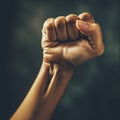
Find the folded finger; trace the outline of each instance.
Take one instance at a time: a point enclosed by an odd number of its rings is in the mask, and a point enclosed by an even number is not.
[[[55,26],[54,23],[54,18],[50,18],[46,20],[43,26],[42,32],[42,36],[45,41],[52,41],[56,40]]]
[[[77,29],[75,24],[76,22],[77,19],[78,21],[78,16],[73,14],[69,14],[71,15],[66,16],[66,20],[67,30],[68,39],[72,40],[76,40],[78,37],[78,29]]]
[[[64,16],[59,16],[61,17],[57,17],[55,20],[55,27],[57,38],[58,40],[63,41],[67,40],[67,36],[66,27],[66,21]]]
[[[87,13],[89,12],[85,12],[79,15],[79,19],[82,20],[86,22],[94,23],[95,21],[92,15],[93,14]]]

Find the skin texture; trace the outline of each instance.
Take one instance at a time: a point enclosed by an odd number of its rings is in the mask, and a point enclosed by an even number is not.
[[[73,74],[75,67],[86,61],[98,56],[102,55],[104,51],[104,47],[100,25],[96,23],[94,19],[90,13],[83,13],[78,16],[74,14],[71,14],[65,17],[66,16],[60,16],[56,18],[51,18],[47,19],[43,25],[42,34],[42,38],[41,43],[43,50],[43,63],[42,63],[40,71],[31,88],[23,101],[17,110],[10,119],[11,120],[50,120],[51,116],[64,93],[67,86]]]

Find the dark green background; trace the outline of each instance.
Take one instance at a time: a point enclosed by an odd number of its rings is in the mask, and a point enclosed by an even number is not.
[[[62,15],[66,16],[67,15],[73,13],[78,15],[83,12],[87,11],[93,14],[96,20],[101,26],[103,33],[103,37],[105,45],[105,52],[103,56],[96,58],[81,65],[77,68],[75,73],[63,97],[61,102],[57,108],[53,116],[53,120],[120,120],[120,86],[119,55],[120,26],[119,9],[119,0],[58,0],[51,0],[47,1],[43,0],[15,0],[13,1],[9,0],[5,1],[5,0],[1,2],[1,21],[1,32],[2,34],[0,47],[1,59],[0,93],[0,120],[8,120],[11,115],[16,109],[19,105],[25,96],[32,84],[39,70],[42,60],[42,51],[40,43],[41,37],[41,33],[42,25],[47,17],[56,17]]]

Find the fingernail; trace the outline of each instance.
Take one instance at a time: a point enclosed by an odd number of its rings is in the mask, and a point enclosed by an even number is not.
[[[79,29],[88,29],[89,25],[88,27],[88,23],[80,20],[77,20],[76,22],[76,26],[77,25]]]

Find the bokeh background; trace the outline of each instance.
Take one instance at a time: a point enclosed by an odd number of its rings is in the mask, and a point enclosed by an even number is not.
[[[102,27],[103,35],[105,46],[105,52],[103,56],[96,58],[85,63],[81,65],[77,68],[75,73],[64,95],[53,116],[52,120],[120,120],[120,73],[119,69],[120,65],[119,57],[120,29],[119,7],[120,3],[119,0],[58,0],[27,0],[5,0],[1,2],[1,31],[2,35],[1,39],[0,54],[1,52],[0,58],[1,62],[0,63],[1,67],[0,76],[0,120],[8,120],[9,118],[17,108],[23,99],[30,88],[40,68],[42,60],[42,51],[40,43],[41,37],[41,33],[42,25],[47,17],[56,17],[62,15],[66,16],[71,13],[79,15],[80,13],[88,11],[88,12],[92,13],[96,20]]]

